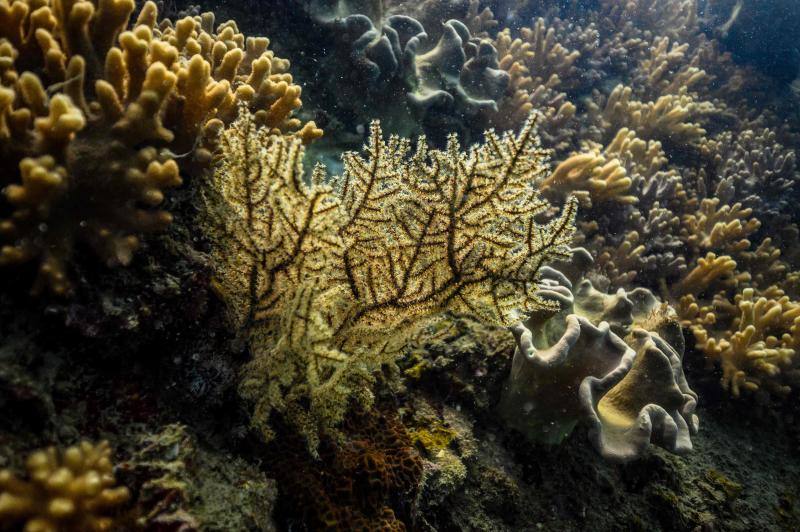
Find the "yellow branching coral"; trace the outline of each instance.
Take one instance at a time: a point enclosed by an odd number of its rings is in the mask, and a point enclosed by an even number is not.
[[[605,274],[613,286],[625,286],[631,282],[642,268],[643,262],[642,256],[646,248],[641,242],[641,236],[635,231],[629,231],[619,246],[605,249],[597,255],[596,263],[598,270]]]
[[[622,127],[634,130],[641,139],[668,141],[679,144],[702,144],[706,139],[706,131],[699,123],[691,121],[708,114],[715,112],[715,106],[710,102],[698,101],[683,89],[676,94],[665,94],[652,101],[646,102],[633,99],[633,89],[619,84],[610,94],[603,106],[591,101],[589,111],[602,130],[615,135]]]
[[[552,189],[569,192],[576,191],[586,191],[581,195],[589,206],[609,201],[624,203],[635,203],[638,199],[634,196],[624,194],[630,189],[632,182],[625,169],[617,159],[613,158],[609,161],[602,153],[594,152],[573,155],[558,165],[552,174],[541,185],[544,191]]]
[[[696,213],[685,215],[683,221],[682,239],[690,248],[696,252],[711,250],[733,254],[744,251],[750,248],[751,244],[747,237],[759,229],[761,223],[755,218],[751,218],[752,209],[744,208],[738,203],[731,205],[720,205],[720,198],[709,198],[701,201],[699,209]]]
[[[546,130],[542,134],[555,139],[550,144],[557,148],[566,143],[561,139],[563,132],[559,133],[575,114],[577,109],[561,90],[575,83],[577,70],[574,64],[580,56],[580,52],[568,49],[557,42],[554,28],[546,26],[544,19],[539,18],[532,28],[522,28],[520,38],[512,39],[509,29],[500,32],[494,42],[498,54],[499,68],[509,73],[509,85],[505,97],[500,101],[498,110],[492,118],[492,123],[501,129],[514,129],[524,122],[529,114],[534,109],[544,115],[543,125]]]
[[[687,63],[686,54],[689,49],[689,44],[671,41],[667,36],[655,39],[650,51],[649,56],[642,60],[637,70],[635,82],[637,86],[642,87],[644,94],[649,97],[670,94],[674,94],[693,89],[696,85],[707,84],[711,81],[711,77],[701,68]]]
[[[312,439],[317,428],[337,423],[353,394],[368,402],[365,384],[380,363],[391,362],[410,334],[423,321],[447,309],[474,314],[493,324],[506,325],[519,320],[519,314],[550,305],[535,294],[538,269],[547,261],[564,256],[573,232],[576,202],[571,199],[560,216],[543,225],[534,220],[550,208],[532,184],[544,173],[547,152],[540,150],[532,121],[517,136],[486,133],[486,142],[464,153],[453,135],[445,150],[430,149],[422,137],[412,155],[409,141],[395,136],[384,141],[379,125],[374,123],[364,152],[344,155],[344,172],[333,189],[323,184],[324,170],[315,169],[310,187],[302,181],[302,146],[298,139],[269,136],[265,130],[258,131],[247,113],[223,134],[222,159],[204,194],[209,214],[207,223],[217,261],[219,290],[231,309],[235,321],[249,335],[254,358],[241,389],[256,404],[255,423],[269,435],[268,416],[277,409]]]
[[[778,395],[787,395],[791,390],[791,386],[796,385],[798,376],[796,355],[800,336],[800,303],[793,301],[779,290],[772,295],[759,296],[753,288],[747,288],[735,297],[735,307],[740,315],[732,322],[732,334],[724,329],[720,338],[714,330],[713,326],[692,328],[699,348],[711,359],[719,363],[723,371],[722,384],[736,397],[743,391],[754,391],[762,389]]]
[[[621,128],[605,148],[593,142],[584,142],[580,153],[576,153],[565,159],[541,185],[543,190],[556,191],[561,193],[574,191],[589,207],[609,201],[625,204],[634,204],[639,201],[638,197],[631,193],[633,185],[643,190],[651,186],[651,181],[667,162],[659,141],[645,141],[637,137],[636,132],[626,128]]]
[[[737,263],[728,255],[717,256],[714,252],[708,252],[706,256],[698,259],[696,264],[675,286],[673,291],[677,294],[697,294],[705,291],[714,284],[725,286],[735,286],[742,278],[742,274],[736,274]]]
[[[609,22],[615,26],[618,31],[624,30],[636,33],[641,32],[642,28],[649,32],[656,32],[661,35],[665,35],[677,40],[685,41],[690,37],[698,33],[698,8],[696,0],[680,0],[665,2],[658,0],[626,0],[621,2],[616,0],[602,0],[601,5]]]
[[[303,125],[290,115],[300,104],[300,91],[286,71],[288,64],[267,51],[267,39],[245,39],[231,22],[213,30],[213,15],[183,19],[173,26],[168,20],[156,28],[157,10],[152,2],[146,3],[132,29],[125,31],[135,7],[133,0],[0,0],[0,33],[3,61],[0,91],[0,134],[4,192],[13,212],[0,222],[0,236],[7,242],[0,250],[0,265],[38,260],[40,270],[33,291],[46,288],[61,295],[71,290],[66,267],[77,241],[86,243],[109,265],[128,264],[139,242],[137,234],[160,230],[171,224],[171,214],[159,208],[167,189],[180,185],[179,163],[208,163],[213,134],[235,117],[238,101],[246,101],[259,122],[277,132],[294,132],[306,142],[322,133],[311,123]]]
[[[574,64],[581,54],[575,50],[570,51],[556,41],[556,34],[553,28],[547,28],[544,18],[539,18],[532,27],[525,27],[520,30],[520,38],[512,39],[510,30],[506,29],[498,34],[495,43],[500,61],[500,67],[513,73],[515,88],[529,90],[538,85],[545,85],[552,88],[558,86],[578,73]]]
[[[127,488],[116,486],[109,444],[104,441],[96,445],[85,441],[60,453],[54,448],[34,452],[27,458],[28,479],[22,479],[9,470],[0,470],[0,525],[19,527],[27,532],[95,532],[116,530],[114,515],[131,497]]]

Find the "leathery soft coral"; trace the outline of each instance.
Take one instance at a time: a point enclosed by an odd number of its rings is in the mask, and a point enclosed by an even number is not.
[[[678,454],[692,449],[691,437],[698,429],[698,419],[694,412],[698,397],[689,387],[683,373],[682,362],[684,343],[675,312],[646,289],[623,290],[610,295],[597,289],[584,276],[592,259],[585,249],[576,249],[570,263],[543,268],[540,296],[559,302],[561,309],[558,313],[535,313],[526,321],[512,327],[517,343],[510,374],[499,405],[500,413],[509,424],[531,438],[550,444],[560,443],[582,419],[589,426],[591,440],[601,454],[610,460],[626,461],[640,457],[652,441]]]
[[[216,131],[235,116],[239,102],[245,102],[259,123],[277,132],[295,133],[306,142],[322,134],[312,123],[303,125],[290,115],[300,104],[300,90],[287,72],[288,62],[274,57],[265,38],[245,38],[231,21],[214,28],[214,14],[158,23],[155,3],[146,2],[131,30],[125,30],[135,7],[134,0],[1,0],[0,5],[0,146],[6,204],[0,216],[0,235],[6,243],[0,249],[0,264],[38,262],[34,293],[47,289],[57,294],[67,294],[71,289],[67,266],[79,242],[88,245],[108,265],[127,265],[139,243],[139,234],[162,230],[171,223],[172,215],[160,207],[167,190],[181,184],[181,169],[209,163]]]

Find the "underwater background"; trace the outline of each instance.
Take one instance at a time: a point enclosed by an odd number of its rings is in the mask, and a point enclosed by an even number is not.
[[[800,174],[796,152],[800,147],[800,3],[787,0],[205,0],[199,5],[179,0],[0,0],[0,531],[251,531],[800,530]]]

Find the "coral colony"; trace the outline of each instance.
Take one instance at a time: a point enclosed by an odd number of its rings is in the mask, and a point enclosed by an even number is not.
[[[698,395],[687,382],[683,357],[690,351],[705,359],[694,371],[719,374],[721,391],[734,398],[786,401],[800,381],[800,305],[797,209],[788,196],[799,177],[792,145],[800,138],[768,105],[747,97],[768,87],[759,74],[737,64],[700,30],[694,0],[601,0],[593,10],[571,5],[558,12],[542,2],[497,3],[495,14],[481,2],[297,2],[298,16],[330,38],[317,77],[308,76],[315,106],[338,100],[315,114],[304,112],[289,61],[275,56],[266,37],[244,37],[233,20],[218,25],[211,12],[171,20],[160,17],[155,3],[130,0],[0,0],[0,146],[3,194],[0,212],[0,265],[31,284],[33,297],[66,302],[87,290],[78,266],[87,264],[109,277],[148,258],[146,242],[178,227],[192,234],[212,273],[206,282],[224,317],[214,322],[238,343],[235,396],[266,461],[289,502],[282,511],[319,530],[407,530],[425,482],[460,482],[467,471],[453,452],[456,430],[430,422],[412,424],[400,401],[428,421],[438,417],[405,396],[436,366],[409,347],[470,322],[501,331],[514,356],[501,368],[494,357],[474,373],[495,371],[498,386],[487,406],[501,424],[538,445],[559,446],[581,426],[598,454],[615,464],[639,460],[656,446],[681,455],[690,451],[699,428]],[[16,455],[0,472],[0,527],[38,531],[98,531],[150,526],[162,510],[144,509],[140,476],[115,474],[110,443],[83,443]],[[323,132],[310,117],[321,122],[342,166],[332,170],[305,162]],[[351,149],[356,124],[366,131],[362,149]]]

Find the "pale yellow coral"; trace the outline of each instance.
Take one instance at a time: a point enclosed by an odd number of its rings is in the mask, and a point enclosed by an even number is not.
[[[306,143],[322,133],[312,122],[304,125],[291,114],[300,104],[300,90],[287,72],[288,61],[274,57],[265,38],[245,39],[232,22],[220,25],[215,31],[213,14],[158,24],[156,4],[147,1],[130,31],[125,29],[135,6],[133,0],[0,0],[0,79],[0,132],[4,193],[14,212],[0,223],[0,232],[6,243],[0,249],[0,264],[39,261],[39,273],[33,291],[48,289],[62,295],[71,289],[66,270],[77,241],[85,242],[109,265],[128,264],[139,243],[138,233],[162,230],[172,222],[171,214],[156,207],[162,203],[166,190],[181,184],[179,164],[186,170],[209,162],[218,130],[236,116],[238,102],[246,102],[258,122],[276,132],[295,134]]]
[[[744,251],[750,248],[751,244],[747,237],[759,229],[761,224],[757,219],[752,217],[752,209],[743,207],[738,203],[731,205],[720,205],[720,198],[708,198],[701,201],[698,211],[684,216],[683,221],[682,238],[690,248],[696,252],[711,250],[733,254]]]
[[[495,41],[501,68],[512,73],[512,84],[517,89],[531,90],[538,85],[544,85],[551,88],[558,86],[569,77],[576,75],[577,70],[574,64],[581,55],[577,50],[568,50],[558,42],[554,27],[547,28],[544,18],[538,18],[532,27],[525,27],[520,30],[520,37],[512,39],[510,31],[506,29],[499,33]]]
[[[703,69],[691,64],[687,56],[690,47],[688,43],[678,43],[664,36],[655,39],[647,57],[641,61],[635,72],[635,83],[645,97],[656,97],[669,94],[679,94],[683,91],[693,90],[698,85],[708,85],[712,78]]]
[[[773,299],[758,297],[753,289],[749,288],[736,297],[736,303],[742,315],[734,322],[735,331],[728,339],[720,342],[721,349],[717,356],[723,371],[723,386],[735,396],[739,396],[742,390],[754,391],[764,387],[769,391],[781,395],[789,393],[791,387],[780,379],[780,375],[783,370],[791,368],[795,361],[800,321],[800,304],[791,300],[786,296]]]
[[[698,8],[696,0],[678,0],[666,2],[659,0],[601,0],[601,7],[609,23],[613,25],[618,32],[635,35],[645,32],[653,32],[659,35],[666,35],[675,40],[686,41],[698,34]]]
[[[635,131],[641,139],[668,141],[673,143],[696,144],[702,143],[706,137],[706,130],[698,123],[692,121],[717,111],[711,102],[698,101],[683,89],[677,93],[660,95],[655,101],[640,101],[634,98],[633,89],[620,84],[612,91],[603,104],[590,102],[589,112],[603,131],[616,133],[620,128],[628,128]]]
[[[625,194],[630,187],[632,182],[625,169],[617,159],[607,160],[600,152],[576,154],[558,165],[551,175],[541,183],[542,190],[557,190],[568,193],[575,191],[586,191],[585,197],[589,206],[607,201],[614,201],[622,203],[636,203],[637,197]]]
[[[510,80],[506,96],[500,101],[497,112],[492,118],[492,123],[502,129],[513,129],[522,124],[532,110],[536,110],[545,116],[542,126],[547,129],[546,133],[556,136],[554,132],[565,125],[575,114],[577,109],[560,90],[566,79],[575,83],[577,70],[574,64],[580,56],[580,52],[567,49],[557,42],[557,38],[554,28],[546,26],[544,19],[538,18],[532,28],[523,28],[519,38],[512,39],[510,31],[506,29],[499,33],[494,43],[498,54],[499,68],[508,72]]]
[[[646,249],[637,231],[630,231],[625,234],[623,241],[618,246],[606,247],[597,255],[596,262],[597,268],[607,276],[613,287],[628,286],[641,270],[643,263],[643,255]]]
[[[115,523],[114,514],[128,501],[130,494],[126,487],[116,486],[109,444],[105,441],[95,445],[85,441],[62,452],[52,448],[31,453],[26,462],[28,478],[24,480],[8,469],[0,470],[0,525],[18,527],[26,532],[95,532],[116,530],[120,524]]]
[[[705,291],[714,284],[725,286],[736,286],[738,282],[749,279],[748,275],[736,273],[737,264],[729,255],[718,256],[712,252],[708,252],[706,256],[698,259],[696,264],[674,287],[673,292],[678,295],[687,294],[698,294]]]

